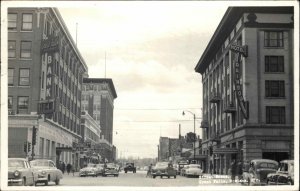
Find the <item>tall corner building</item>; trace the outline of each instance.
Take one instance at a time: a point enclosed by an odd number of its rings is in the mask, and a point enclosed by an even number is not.
[[[102,140],[101,143],[109,143],[105,147],[107,151],[104,152],[105,157],[110,161],[114,160],[113,156],[115,156],[113,149],[113,122],[114,100],[118,97],[112,79],[106,78],[83,78],[83,83],[82,106],[82,110],[88,112],[90,116],[92,116],[95,121],[100,125],[101,131],[100,139]]]
[[[206,172],[222,174],[227,174],[232,159],[243,162],[259,158],[272,159],[277,161],[294,158],[294,95],[293,69],[294,61],[294,12],[293,7],[229,7],[213,35],[194,70],[202,75],[203,93],[203,119],[201,125],[203,129],[202,153],[208,157],[202,162]]]
[[[58,162],[60,160],[66,163],[71,163],[77,166],[79,158],[77,153],[70,151],[67,152],[57,149],[66,147],[70,148],[75,143],[82,139],[80,124],[81,110],[81,103],[82,81],[84,73],[86,73],[88,69],[86,64],[75,44],[57,8],[8,8],[8,114],[8,157],[22,157],[47,158]],[[24,147],[25,143],[30,143],[34,148],[26,153]],[[36,139],[36,144],[33,143],[33,127],[37,128]]]

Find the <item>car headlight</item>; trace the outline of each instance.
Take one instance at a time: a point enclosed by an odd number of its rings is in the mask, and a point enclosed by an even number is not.
[[[17,169],[14,173],[14,176],[17,177],[21,174],[20,173]]]
[[[46,175],[46,172],[44,171],[41,172],[42,175]]]

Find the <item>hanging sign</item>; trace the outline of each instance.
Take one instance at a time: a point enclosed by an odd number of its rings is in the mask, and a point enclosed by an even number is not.
[[[235,45],[237,44],[233,44],[229,46],[232,51],[237,53],[237,56],[235,60],[234,61],[234,72],[235,76],[234,80],[236,97],[240,108],[243,115],[245,119],[248,119],[249,117],[248,106],[248,102],[245,102],[243,96],[242,89],[242,85],[240,79],[241,76],[240,71],[240,67],[242,60],[241,61],[241,56],[247,57],[248,55],[248,50],[247,45],[243,46]]]

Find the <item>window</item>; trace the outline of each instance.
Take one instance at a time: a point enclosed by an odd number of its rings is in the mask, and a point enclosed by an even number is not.
[[[14,70],[15,69],[8,69],[8,86],[13,86],[14,71]]]
[[[265,31],[264,36],[264,46],[267,47],[283,47],[283,32],[281,31]]]
[[[13,105],[13,97],[12,96],[8,96],[8,109],[12,109]]]
[[[29,86],[29,77],[30,73],[29,69],[20,69],[19,84],[21,86]]]
[[[32,46],[32,42],[28,41],[22,41],[21,44],[21,58],[31,58],[31,52]]]
[[[22,17],[22,30],[27,31],[32,31],[32,20],[33,22],[32,14],[31,14],[25,13],[27,14],[23,14]]]
[[[285,107],[271,106],[267,106],[266,109],[266,123],[269,124],[285,124]]]
[[[15,58],[16,56],[16,41],[8,41],[8,58]]]
[[[285,92],[284,81],[274,81],[266,80],[265,83],[265,96],[268,97],[283,97],[285,96]]]
[[[282,56],[265,56],[265,72],[284,72],[284,57]]]
[[[28,111],[28,106],[29,98],[28,96],[26,97],[18,97],[18,113],[21,114],[26,114]]]
[[[8,16],[8,30],[17,30],[17,14],[15,13],[9,13]]]

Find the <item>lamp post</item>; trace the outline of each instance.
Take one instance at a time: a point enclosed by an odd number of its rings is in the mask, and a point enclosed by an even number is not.
[[[188,112],[193,115],[194,125],[194,134],[195,138],[194,136],[194,142],[193,147],[194,154],[193,158],[195,162],[195,146],[196,138],[195,127],[195,123],[196,117],[194,113],[190,111],[186,110],[182,112],[182,115],[185,115],[185,111]]]

